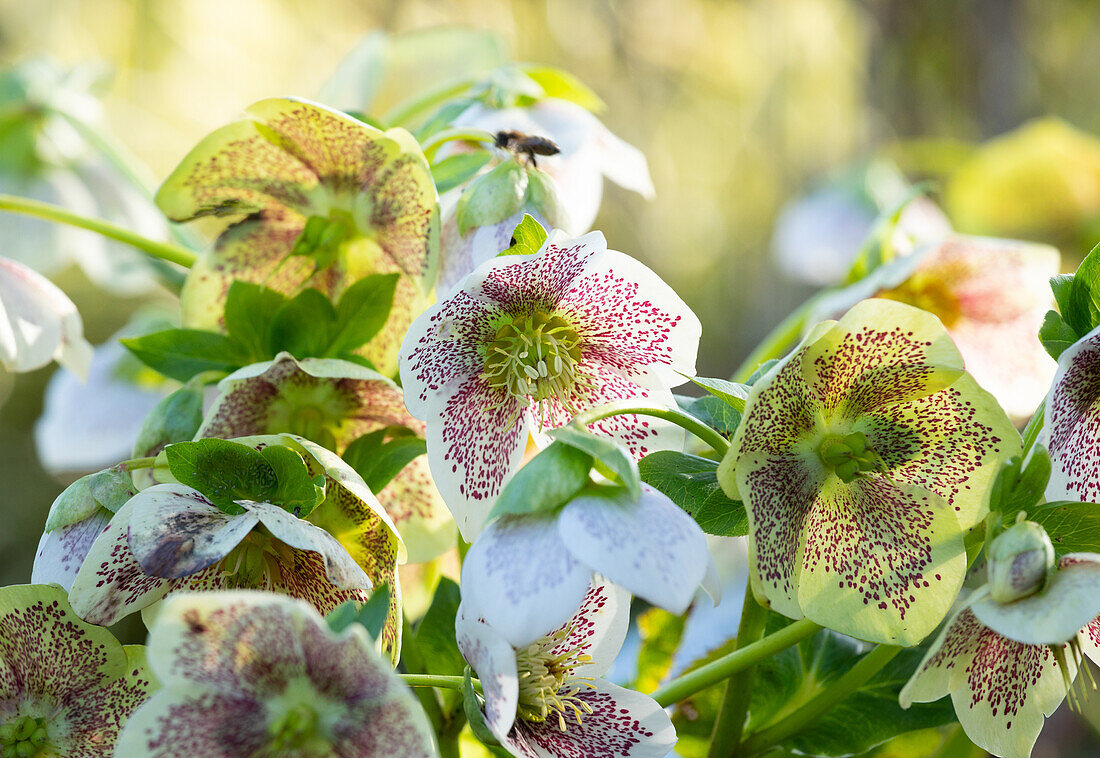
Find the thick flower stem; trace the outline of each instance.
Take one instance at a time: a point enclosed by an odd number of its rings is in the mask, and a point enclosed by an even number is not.
[[[772,330],[744,360],[731,377],[732,382],[745,383],[761,364],[769,360],[783,357],[792,345],[796,343],[802,334],[811,311],[816,305],[820,295],[807,300]]]
[[[737,754],[752,694],[752,680],[755,666],[750,666],[727,680],[722,703],[713,731],[708,754],[709,758],[724,758]],[[742,613],[737,634],[736,649],[741,649],[760,640],[765,630],[767,610],[756,602],[750,587],[746,587]]]
[[[574,417],[573,423],[583,427],[612,416],[633,414],[659,418],[675,424],[694,434],[713,449],[721,458],[729,448],[729,442],[718,432],[694,417],[682,411],[673,409],[641,406],[632,406],[628,404],[610,403],[581,413]]]
[[[442,675],[414,674],[399,674],[402,680],[410,687],[434,687],[440,689],[446,689],[461,690],[463,686],[464,677],[460,676]],[[475,689],[480,689],[480,681],[474,680]]]
[[[78,215],[58,206],[12,195],[0,195],[0,210],[30,215],[92,231],[107,237],[130,245],[156,258],[190,268],[195,262],[197,257],[195,253],[185,248],[172,244],[154,241],[128,230],[101,220]]]
[[[402,621],[403,625],[402,636],[403,640],[402,651],[402,659],[406,669],[416,672],[423,671],[423,660],[415,641],[415,636],[407,618],[403,617]],[[445,720],[439,700],[434,690],[421,689],[415,693],[438,736],[445,725]]]
[[[843,675],[820,691],[816,696],[793,713],[774,724],[750,736],[743,744],[743,755],[763,754],[788,737],[797,733],[816,721],[819,717],[841,702],[868,681],[892,660],[903,649],[898,646],[878,645],[868,653]]]
[[[664,707],[674,704],[733,675],[738,673],[820,631],[823,627],[807,619],[801,619],[774,633],[675,679],[654,691],[650,696]]]

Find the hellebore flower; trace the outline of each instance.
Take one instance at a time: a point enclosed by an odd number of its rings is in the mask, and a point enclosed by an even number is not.
[[[179,483],[154,485],[130,499],[116,514],[95,542],[74,580],[69,595],[75,611],[89,622],[110,625],[129,613],[146,608],[173,591],[250,588],[270,589],[309,601],[325,614],[347,600],[366,601],[372,588],[382,583],[390,585],[391,611],[380,640],[395,656],[400,644],[400,590],[395,566],[403,558],[401,542],[391,521],[359,477],[336,456],[303,440],[288,435],[247,438],[237,441],[259,449],[268,445],[285,445],[301,455],[310,476],[325,476],[324,500],[308,514],[308,522],[275,503],[236,499],[236,514],[215,505],[212,497]]]
[[[479,611],[464,599],[456,621],[457,642],[463,654],[480,679],[484,695],[485,724],[509,752],[520,758],[568,758],[599,755],[659,758],[668,754],[677,739],[669,715],[649,696],[617,686],[601,678],[607,672],[623,643],[629,622],[629,594],[597,578],[588,589],[577,609],[563,625],[525,645],[515,646],[477,615]]]
[[[439,224],[437,198],[430,170],[415,140],[404,129],[378,130],[340,112],[307,101],[285,98],[264,100],[247,109],[248,118],[218,129],[197,145],[161,187],[156,200],[169,219],[184,221],[208,215],[247,216],[221,234],[213,250],[192,267],[182,294],[184,327],[220,328],[226,295],[233,280],[260,283],[292,296],[308,285],[336,299],[353,282],[373,273],[402,272],[387,326],[360,351],[386,374],[393,372],[402,335],[427,303],[437,266]]]
[[[681,299],[649,269],[622,253],[607,250],[603,235],[597,232],[573,240],[553,235],[536,254],[495,257],[469,276],[459,288],[420,317],[410,329],[401,350],[401,377],[409,412],[427,421],[427,448],[432,474],[465,539],[470,542],[480,531],[499,491],[521,464],[530,432],[541,446],[547,443],[543,430],[564,425],[578,412],[613,401],[628,400],[675,407],[669,387],[684,383],[684,374],[692,375],[702,326]],[[682,446],[682,432],[672,426],[627,414],[590,424],[591,431],[620,440],[638,458],[652,451]]]
[[[84,339],[82,320],[73,303],[56,285],[30,268],[7,258],[0,258],[0,364],[10,372],[26,372],[41,368],[54,360],[82,378],[87,375],[92,359],[93,347]]]
[[[1047,501],[1067,500],[1086,502],[1100,502],[1100,460],[1096,453],[1100,444],[1100,425],[1096,422],[1100,409],[1100,327],[1090,332],[1059,355],[1056,373],[1047,398],[1043,435],[1051,458],[1052,470],[1046,493]]]
[[[553,178],[569,224],[566,231],[572,235],[582,234],[592,227],[600,207],[605,177],[622,187],[637,192],[647,199],[653,199],[655,192],[645,157],[641,151],[612,134],[590,111],[571,101],[555,98],[543,98],[526,107],[493,108],[483,103],[474,103],[453,120],[452,126],[486,130],[490,132],[515,131],[552,140],[561,151],[557,154],[538,158],[538,166]]]
[[[145,649],[140,646],[122,646],[108,630],[82,622],[71,612],[63,590],[46,584],[0,587],[0,753],[4,756],[51,756],[79,758],[110,758],[119,732],[135,709],[156,689],[145,669]]]
[[[163,687],[134,713],[119,739],[116,755],[166,758],[185,755],[194,758],[245,758],[253,756],[372,758],[378,756],[425,758],[436,755],[431,728],[412,694],[374,650],[364,627],[353,623],[340,634],[332,632],[315,609],[304,602],[261,592],[184,593],[166,601],[151,629],[148,647],[149,665]]]
[[[950,694],[959,720],[968,737],[979,746],[1002,758],[1027,758],[1043,726],[1044,717],[1052,714],[1070,691],[1078,669],[1085,669],[1083,655],[1100,662],[1100,554],[1084,553],[1064,555],[1053,572],[1054,555],[1049,538],[1036,524],[1022,521],[995,539],[990,552],[990,583],[980,589],[956,612],[900,694],[901,705],[907,709],[912,702],[929,702]]]
[[[219,382],[219,392],[196,437],[219,437],[224,439],[286,432],[309,439],[340,455],[359,437],[391,427],[401,427],[423,439],[426,425],[408,414],[401,390],[392,381],[371,370],[346,361],[325,359],[296,359],[284,351],[275,360],[242,368]],[[431,479],[426,456],[421,455],[404,466],[375,494],[399,530],[408,549],[410,563],[429,561],[454,545],[454,524]]]
[[[983,518],[988,508],[988,493],[1000,462],[1019,452],[1020,438],[997,403],[963,369],[963,360],[938,319],[923,311],[893,301],[869,300],[857,304],[838,322],[820,323],[789,357],[775,366],[753,386],[741,425],[719,469],[719,480],[726,494],[744,499],[750,523],[749,541],[754,593],[773,609],[792,618],[806,617],[843,634],[877,642],[912,646],[939,625],[959,591],[966,568],[963,534]]]
[[[659,491],[643,484],[640,498],[634,502],[625,488],[609,488],[609,492],[585,492],[569,501],[558,513],[499,517],[491,523],[469,550],[462,568],[463,595],[498,633],[516,647],[522,647],[566,621],[580,603],[596,572],[651,603],[679,615],[687,609],[712,566],[705,535],[694,520]]]
[[[1059,271],[1060,254],[1050,246],[1011,240],[953,235],[938,243],[924,247],[885,266],[863,280],[823,299],[816,311],[823,318],[841,315],[854,303],[869,297],[892,299],[924,309],[940,319],[963,356],[967,371],[994,396],[1013,421],[1027,420],[1047,392],[1056,366],[1036,336],[1054,300],[1047,281]]]

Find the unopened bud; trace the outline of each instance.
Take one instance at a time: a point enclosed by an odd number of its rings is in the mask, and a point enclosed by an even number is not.
[[[1038,523],[1022,520],[994,539],[990,550],[988,573],[992,600],[1001,603],[1009,603],[1034,594],[1044,586],[1048,575],[1055,563],[1054,549],[1048,535]]]

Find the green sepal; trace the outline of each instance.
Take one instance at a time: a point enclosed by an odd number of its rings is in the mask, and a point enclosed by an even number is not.
[[[517,160],[504,160],[490,171],[473,179],[460,198],[456,207],[456,220],[460,236],[465,236],[472,228],[496,224],[513,215],[522,207],[528,188],[528,172]]]
[[[564,212],[558,198],[557,187],[550,175],[534,166],[525,166],[528,176],[527,190],[524,205],[537,211],[552,225],[560,225]]]
[[[310,477],[304,458],[301,454],[287,447],[276,445],[264,447],[259,451],[275,473],[277,484],[275,492],[270,496],[270,500],[299,518],[305,518],[325,499],[326,481],[323,473]]]
[[[144,457],[158,454],[167,444],[192,440],[202,424],[203,417],[203,388],[196,382],[190,382],[159,401],[143,420],[133,448],[133,457]]]
[[[478,174],[492,158],[492,154],[485,150],[476,150],[472,152],[465,152],[450,156],[433,165],[431,169],[437,192],[441,195],[448,191],[464,184]]]
[[[463,695],[463,709],[472,732],[477,739],[488,746],[499,746],[499,742],[485,723],[484,716],[481,709],[481,702],[473,686],[470,666],[466,666],[464,672],[464,678],[462,691]]]
[[[278,487],[277,473],[260,452],[244,444],[212,438],[176,443],[165,448],[164,452],[170,472],[177,481],[203,494],[219,509],[231,515],[238,515],[246,511],[234,501],[245,500],[270,502]]]
[[[391,426],[361,436],[348,446],[342,457],[363,479],[373,493],[378,493],[403,469],[416,458],[426,453],[426,443],[405,427],[399,426]]]
[[[184,383],[197,374],[208,371],[230,372],[249,362],[249,357],[237,341],[219,333],[193,329],[169,329],[140,337],[119,340],[124,346],[149,367],[170,378]]]
[[[547,237],[547,233],[543,226],[529,214],[525,214],[520,222],[513,231],[510,242],[510,247],[500,252],[497,256],[516,255],[527,255],[537,253],[542,247]]]
[[[530,67],[526,66],[521,69],[528,77],[541,87],[544,97],[566,100],[574,103],[592,112],[599,113],[606,109],[606,105],[595,92],[573,75],[560,69],[548,67]]]
[[[47,532],[79,522],[95,514],[98,510],[103,509],[115,513],[136,493],[136,489],[128,472],[117,466],[81,477],[71,484],[55,499],[48,514],[44,530]]]
[[[717,473],[718,461],[674,451],[658,451],[643,458],[638,465],[642,480],[662,492],[693,518],[704,532],[718,536],[745,536],[748,532],[748,517],[743,503],[729,498],[723,491],[718,481]]]
[[[590,481],[590,473],[593,463],[593,454],[566,441],[557,441],[550,444],[516,472],[512,478],[503,488],[489,515],[489,520],[508,513],[515,515],[542,513],[552,511],[564,505],[579,493]]]
[[[637,464],[626,448],[609,438],[597,435],[576,426],[568,425],[548,431],[548,436],[569,446],[590,454],[597,465],[601,464],[614,474],[628,491],[632,500],[637,500],[641,495],[641,480]]]

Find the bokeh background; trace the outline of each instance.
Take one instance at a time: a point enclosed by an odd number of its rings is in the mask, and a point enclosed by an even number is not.
[[[787,201],[855,162],[888,155],[912,178],[929,178],[941,189],[974,154],[974,147],[1040,116],[1057,115],[1081,131],[1084,142],[1053,149],[1054,175],[1028,185],[1003,211],[976,215],[950,208],[955,226],[965,231],[1011,234],[1053,242],[1062,248],[1068,268],[1100,237],[1100,163],[1087,142],[1100,128],[1100,2],[1089,0],[313,0],[307,3],[288,0],[0,0],[0,61],[48,54],[66,65],[102,59],[115,71],[105,102],[113,132],[162,178],[198,139],[264,96],[316,94],[342,58],[366,32],[459,24],[494,30],[505,39],[518,59],[562,67],[578,75],[608,103],[604,123],[647,154],[658,194],[653,203],[611,187],[598,222],[613,247],[636,255],[661,274],[698,313],[704,325],[700,373],[725,376],[766,332],[813,290],[781,274],[769,251],[776,214]],[[41,471],[30,436],[51,368],[8,380],[10,395],[0,411],[0,582],[26,582],[43,517],[62,484]],[[92,341],[101,341],[122,325],[137,303],[99,293],[72,270],[57,280],[76,299]],[[1085,721],[1062,716],[1044,735],[1036,757],[1100,756],[1100,747]],[[1034,212],[1022,223],[1020,207]]]

